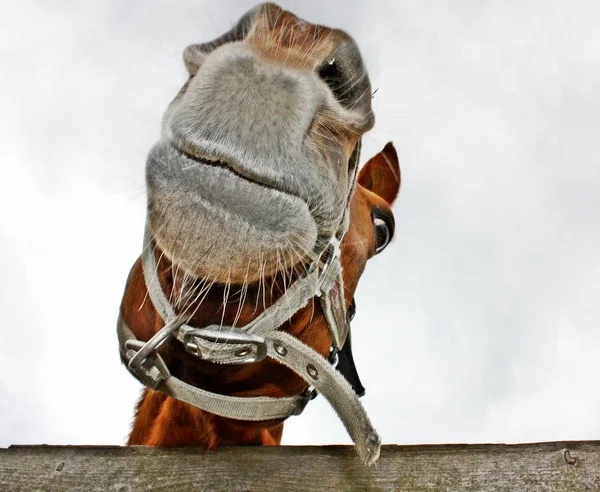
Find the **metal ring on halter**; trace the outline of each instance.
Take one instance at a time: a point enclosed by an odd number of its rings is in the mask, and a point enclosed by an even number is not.
[[[140,347],[136,351],[135,355],[129,360],[128,366],[132,369],[136,369],[166,341],[172,336],[175,331],[179,329],[184,322],[184,320],[180,318],[176,318],[168,323],[152,337]]]

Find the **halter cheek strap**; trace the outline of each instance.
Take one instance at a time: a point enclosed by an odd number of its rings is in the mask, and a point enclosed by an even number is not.
[[[340,260],[340,244],[348,228],[350,212],[347,207],[339,229],[323,253],[324,265],[320,268],[315,264],[272,305],[251,322],[242,327],[225,326],[191,327],[176,313],[162,289],[157,273],[157,265],[152,239],[147,226],[142,257],[144,277],[151,301],[166,325],[146,342],[139,341],[120,316],[117,329],[121,352],[131,373],[146,386],[214,414],[233,419],[255,421],[281,419],[300,414],[308,402],[319,392],[324,395],[336,411],[354,442],[359,456],[365,464],[372,465],[379,457],[380,439],[350,383],[328,360],[293,336],[280,330],[280,326],[306,305],[315,295],[319,297],[332,338],[332,353],[336,354],[342,349],[351,370],[347,372],[352,376],[356,374],[349,345],[344,347],[349,331],[343,294],[344,288]],[[187,351],[207,361],[222,364],[239,364],[256,362],[269,357],[288,367],[304,380],[313,390],[294,397],[237,397],[213,393],[191,385],[171,375],[158,350],[163,343],[174,337],[180,341]],[[352,194],[356,173],[353,168],[348,203]],[[358,158],[356,149],[352,157]]]

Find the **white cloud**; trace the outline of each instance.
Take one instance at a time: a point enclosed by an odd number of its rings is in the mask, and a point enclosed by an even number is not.
[[[598,321],[600,317],[600,221],[600,172],[597,136],[600,132],[600,44],[593,21],[599,12],[594,2],[574,8],[565,0],[543,4],[455,3],[442,8],[439,3],[281,2],[309,20],[342,27],[357,39],[378,92],[374,100],[378,120],[374,131],[365,138],[364,159],[393,139],[401,159],[404,185],[396,208],[397,238],[387,252],[370,264],[358,289],[354,342],[357,361],[367,392],[364,403],[386,442],[515,441],[600,437],[600,397],[594,389],[600,375]],[[76,4],[57,2],[21,2],[0,18],[0,58],[4,72],[0,82],[0,224],[1,228],[0,447],[15,443],[124,443],[139,386],[119,363],[115,329],[117,311],[128,270],[139,253],[144,216],[143,172],[146,153],[158,134],[162,111],[185,78],[180,53],[186,44],[216,37],[254,2],[179,2],[177,8],[165,2]],[[332,410],[320,398],[287,425],[284,443],[350,442]]]

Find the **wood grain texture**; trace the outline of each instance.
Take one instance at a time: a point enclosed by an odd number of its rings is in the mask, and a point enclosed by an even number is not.
[[[463,445],[384,446],[378,464],[371,468],[363,467],[350,446],[280,447],[246,447],[224,448],[216,452],[193,448],[30,446],[15,446],[0,450],[0,491],[33,490],[109,491],[166,490],[176,491],[199,490],[248,491],[252,490],[289,491],[372,490],[429,491],[600,491],[600,441],[578,441],[512,445],[493,444]]]

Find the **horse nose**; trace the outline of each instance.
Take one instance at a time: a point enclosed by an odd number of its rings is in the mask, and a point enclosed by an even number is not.
[[[187,140],[191,138],[201,144],[227,141],[227,146],[253,150],[253,158],[273,156],[274,149],[300,146],[317,110],[320,97],[311,73],[289,68],[262,58],[249,47],[241,44],[232,44],[215,51],[210,55],[190,82],[186,92],[179,101],[170,119],[171,131],[176,138]]]

